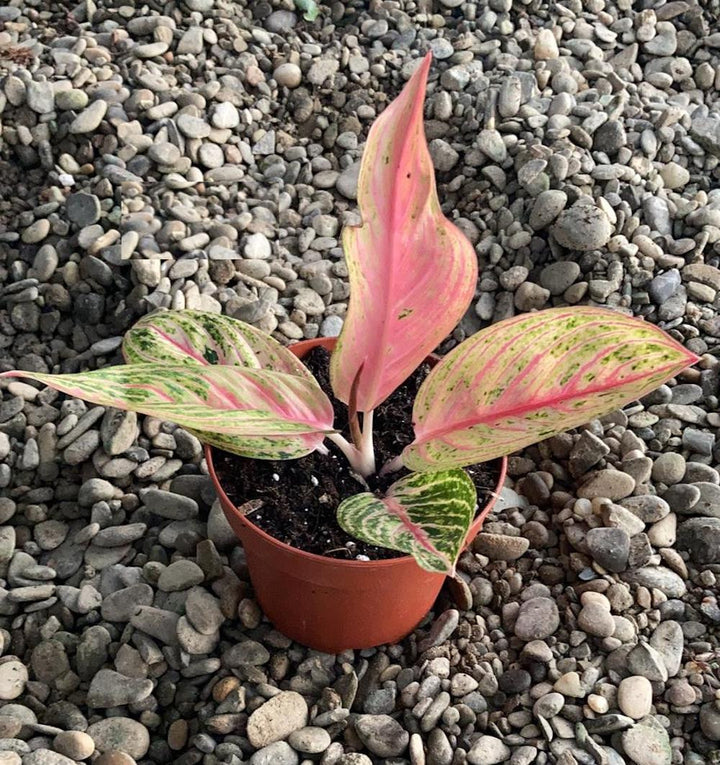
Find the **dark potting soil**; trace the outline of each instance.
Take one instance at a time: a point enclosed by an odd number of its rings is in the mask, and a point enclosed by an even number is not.
[[[308,552],[335,558],[354,559],[359,555],[375,560],[400,557],[403,553],[372,545],[349,536],[336,522],[336,510],[342,500],[366,490],[352,474],[346,458],[334,444],[326,440],[329,456],[314,452],[300,459],[275,461],[249,459],[213,448],[213,461],[218,478],[230,500],[238,507],[253,499],[262,500],[262,505],[249,513],[249,519],[268,534],[287,544]],[[397,455],[413,440],[412,406],[420,385],[431,368],[424,364],[375,411],[374,422],[375,455],[378,468]],[[333,397],[329,377],[329,351],[316,347],[303,360],[332,401],[335,413],[335,426],[349,439],[347,407]],[[497,460],[465,468],[477,488],[479,508],[483,508],[497,484],[501,462]],[[380,496],[393,483],[409,471],[403,469],[382,478],[372,477],[368,480],[369,487]]]

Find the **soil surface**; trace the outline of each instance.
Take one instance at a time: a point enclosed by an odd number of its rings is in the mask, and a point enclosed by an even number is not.
[[[341,501],[366,489],[353,475],[346,459],[335,445],[326,441],[331,454],[325,455],[316,452],[299,459],[283,461],[253,460],[213,449],[213,460],[216,472],[230,500],[239,506],[253,499],[261,499],[264,505],[250,513],[250,520],[267,533],[285,543],[308,552],[335,558],[354,559],[361,555],[376,560],[400,557],[402,553],[368,544],[352,537],[339,526],[336,520],[336,510]],[[430,370],[429,364],[424,364],[375,411],[374,426],[376,459],[378,467],[397,455],[413,438],[412,421],[412,406],[420,385]],[[329,378],[329,354],[325,349],[315,348],[303,359],[333,403],[336,427],[348,438],[347,407],[332,396]],[[476,485],[479,507],[484,507],[498,480],[500,461],[468,467],[468,473]],[[367,483],[379,497],[393,483],[408,472],[404,469],[381,479],[372,476]]]

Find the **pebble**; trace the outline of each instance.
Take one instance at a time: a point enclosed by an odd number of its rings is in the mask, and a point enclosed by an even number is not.
[[[362,715],[355,721],[355,730],[363,743],[375,756],[384,758],[400,756],[408,746],[409,740],[409,735],[396,720],[389,716],[384,715]]]
[[[512,751],[498,738],[488,735],[483,735],[476,741],[467,753],[467,762],[471,765],[496,765],[507,761]]]
[[[147,753],[150,743],[150,736],[146,727],[137,721],[126,717],[117,716],[101,720],[90,725],[86,732],[94,741],[96,749],[101,753],[118,750],[137,760],[141,759]],[[114,765],[113,762],[106,765]]]
[[[527,600],[521,605],[514,629],[515,635],[522,640],[529,641],[543,639],[553,634],[559,628],[559,616],[556,603],[548,597],[535,597]]]
[[[253,746],[258,749],[286,738],[289,734],[306,726],[308,718],[308,709],[307,704],[301,695],[293,691],[283,691],[267,701],[255,710],[249,717],[247,727],[247,736]]]
[[[569,250],[580,251],[589,251],[603,247],[609,240],[613,232],[612,226],[605,212],[599,207],[591,203],[577,203],[571,207],[563,211],[551,228],[552,233],[558,243]]]
[[[595,528],[589,530],[586,539],[589,551],[595,561],[608,571],[615,572],[623,571],[627,566],[630,548],[630,538],[627,531],[621,528]]]
[[[622,733],[622,745],[625,752],[636,765],[669,765],[672,761],[672,752],[668,735],[662,726],[652,717],[647,716],[635,725]]]
[[[636,720],[640,720],[650,713],[652,706],[652,686],[649,680],[642,676],[635,675],[625,678],[621,681],[618,687],[618,705],[622,713]]]

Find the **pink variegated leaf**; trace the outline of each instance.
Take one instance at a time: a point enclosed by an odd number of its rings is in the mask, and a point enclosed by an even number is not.
[[[384,498],[379,498],[370,492],[360,493],[344,500],[338,507],[337,520],[341,527],[352,535],[367,542],[411,554],[422,568],[434,572],[452,574],[473,518],[476,507],[476,488],[464,470],[446,470],[442,471],[410,474],[394,483],[388,490]]]
[[[346,319],[331,360],[331,383],[336,396],[346,404],[357,376],[357,410],[366,412],[375,408],[404,381],[457,324],[473,297],[477,278],[477,262],[473,247],[460,230],[442,215],[436,192],[433,168],[423,130],[423,99],[431,59],[429,53],[398,97],[380,115],[371,128],[363,154],[358,185],[358,200],[363,223],[360,227],[345,227],[343,234],[343,245],[348,268],[351,295]]]
[[[295,375],[312,377],[306,367],[286,348],[266,333],[244,322],[216,313],[192,310],[171,310],[155,312],[139,320],[126,334],[123,341],[123,351],[126,361],[133,363],[165,363],[169,364],[232,365],[254,368],[263,368]]]
[[[3,373],[0,377],[27,377],[73,396],[98,404],[138,412],[174,422],[193,431],[198,437],[211,443],[222,440],[223,448],[245,456],[262,459],[284,459],[302,456],[318,448],[328,432],[332,431],[333,411],[331,403],[314,379],[265,370],[230,366],[201,366],[195,363],[186,365],[128,364],[80,374],[58,375],[19,371]]]
[[[413,470],[435,470],[464,466],[502,456],[610,412],[650,392],[689,365],[697,361],[697,357],[652,324],[605,309],[586,307],[582,308],[558,308],[522,315],[496,324],[473,335],[445,357],[430,373],[419,390],[412,413],[416,439],[402,453],[402,464]]]

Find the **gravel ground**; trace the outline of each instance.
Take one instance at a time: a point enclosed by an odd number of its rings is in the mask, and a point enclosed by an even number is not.
[[[553,304],[603,304],[659,324],[701,356],[700,364],[636,404],[512,457],[503,499],[460,568],[462,579],[429,620],[402,644],[329,657],[291,643],[264,621],[248,581],[243,556],[214,501],[196,438],[170,424],[95,407],[17,381],[0,383],[0,765],[147,764],[412,765],[575,765],[701,765],[720,762],[720,607],[717,600],[720,565],[720,404],[720,6],[716,0],[476,0],[334,1],[310,24],[286,0],[179,0],[175,2],[12,0],[0,8],[0,369],[74,371],[118,363],[122,334],[139,317],[160,306],[223,311],[290,341],[340,332],[349,294],[337,232],[356,217],[357,166],[368,127],[429,48],[435,55],[426,107],[427,130],[444,208],[475,244],[482,268],[476,300],[449,345],[493,321]]]

